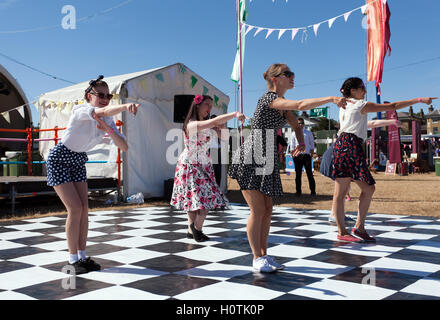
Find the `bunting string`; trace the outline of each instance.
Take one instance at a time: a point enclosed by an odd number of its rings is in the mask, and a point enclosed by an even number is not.
[[[376,0],[371,3],[361,6],[339,15],[308,26],[297,27],[287,28],[270,28],[253,25],[244,22],[241,32],[244,32],[246,36],[251,31],[255,30],[254,37],[262,32],[266,34],[265,39],[268,39],[270,35],[274,33],[274,32],[278,34],[278,40],[282,39],[281,38],[286,32],[291,34],[291,40],[294,40],[295,37],[300,31],[301,35],[301,41],[302,43],[307,40],[308,36],[308,30],[312,30],[317,37],[319,28],[322,24],[327,23],[330,30],[335,21],[339,18],[344,17],[344,21],[347,22],[351,14],[356,11],[360,10],[362,14],[366,14],[368,7],[377,1],[382,1],[382,3],[386,4],[387,0]]]
[[[112,11],[121,7],[125,6],[134,1],[135,0],[126,0],[114,6],[100,12],[84,17],[77,19],[77,23],[81,23],[94,18],[108,13]],[[34,28],[30,29],[19,30],[9,31],[0,31],[0,34],[16,34],[21,33],[34,32],[48,30],[57,28],[61,28],[59,23],[55,25],[54,25],[39,27]]]

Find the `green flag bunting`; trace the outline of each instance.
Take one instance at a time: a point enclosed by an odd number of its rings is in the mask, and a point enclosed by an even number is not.
[[[198,81],[198,79],[196,77],[192,76],[191,78],[192,84],[192,88],[194,88],[194,87]]]
[[[164,82],[164,79],[162,73],[157,74],[155,75],[156,79],[157,79],[162,82]]]

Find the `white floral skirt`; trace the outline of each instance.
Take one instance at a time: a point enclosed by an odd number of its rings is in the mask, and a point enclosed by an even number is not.
[[[224,194],[220,189],[215,179],[215,173],[211,164],[192,163],[194,164],[183,163],[179,161],[176,167],[172,197],[170,203],[175,208],[186,212],[200,210],[210,210],[229,206],[229,202]]]

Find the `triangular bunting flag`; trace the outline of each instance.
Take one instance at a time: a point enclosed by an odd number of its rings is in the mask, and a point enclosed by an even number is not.
[[[259,27],[256,31],[254,35],[254,37],[264,29],[264,28]]]
[[[185,67],[183,65],[179,65],[179,69],[182,74],[184,74],[186,71]]]
[[[147,82],[146,79],[144,79],[140,81],[140,84],[144,92],[147,92],[148,90]]]
[[[207,95],[209,91],[209,89],[207,87],[203,86],[203,95]]]
[[[255,26],[248,26],[248,27],[245,33],[245,37],[254,27]]]
[[[169,71],[170,77],[173,81],[175,77],[175,69],[174,68],[170,68]]]
[[[214,101],[216,105],[217,106],[218,106],[219,96],[218,98],[215,94],[214,96]]]
[[[192,88],[194,88],[194,87],[198,81],[198,79],[196,77],[192,76],[191,78],[192,84]]]
[[[164,82],[163,74],[161,73],[159,73],[155,75],[156,79],[157,79],[162,82]]]
[[[16,109],[19,113],[23,119],[25,118],[24,107],[25,106],[22,106]]]
[[[320,23],[313,25],[313,29],[316,37],[317,35],[318,29],[321,23]]]
[[[268,29],[268,31],[265,38],[266,40],[275,29]]]
[[[336,17],[329,20],[328,21],[329,28],[331,28],[333,24],[336,19],[336,18]]]
[[[1,114],[9,124],[10,122],[10,117],[9,112],[5,112],[1,113]]]
[[[292,36],[291,38],[293,41],[298,31],[298,29],[294,28],[296,29],[292,29]]]
[[[281,36],[285,33],[286,29],[281,29],[279,30],[278,41],[281,37]]]
[[[346,23],[348,19],[352,12],[352,11],[346,13],[345,12],[344,17]]]

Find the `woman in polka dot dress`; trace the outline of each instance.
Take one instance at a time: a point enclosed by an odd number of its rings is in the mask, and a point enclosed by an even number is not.
[[[68,216],[66,222],[66,231],[69,254],[69,265],[73,267],[77,274],[100,270],[100,266],[85,254],[88,230],[88,189],[85,162],[88,160],[86,152],[89,151],[101,142],[106,132],[116,145],[123,151],[128,151],[128,146],[124,136],[118,131],[112,117],[124,111],[128,111],[136,116],[139,104],[130,104],[107,106],[112,97],[106,82],[102,81],[103,75],[96,80],[90,81],[90,85],[85,92],[85,99],[87,103],[74,107],[66,131],[61,140],[50,152],[47,161],[47,184],[53,187],[68,211]]]
[[[246,140],[234,154],[229,172],[230,177],[237,180],[246,201],[250,208],[250,215],[247,226],[248,239],[254,255],[253,268],[261,272],[273,272],[285,267],[279,264],[271,257],[267,255],[267,243],[269,232],[273,205],[272,198],[284,195],[283,194],[277,159],[276,132],[288,122],[295,131],[299,141],[299,146],[293,152],[294,156],[305,149],[304,140],[302,130],[298,128],[297,118],[289,110],[308,110],[332,102],[341,107],[346,103],[344,98],[332,97],[309,99],[298,101],[284,99],[285,92],[294,87],[294,74],[286,64],[273,64],[264,74],[264,78],[267,82],[268,90],[259,100],[252,121],[252,126],[250,134]]]

